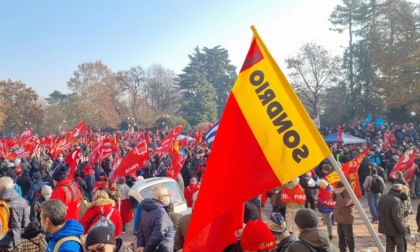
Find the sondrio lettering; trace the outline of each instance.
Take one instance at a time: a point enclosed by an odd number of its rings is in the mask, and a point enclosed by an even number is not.
[[[290,149],[293,149],[292,153],[292,157],[296,163],[300,163],[301,160],[309,156],[309,150],[305,144],[300,145],[301,138],[298,132],[293,129],[293,124],[291,120],[287,120],[288,115],[284,111],[283,107],[279,101],[275,100],[276,96],[274,92],[270,87],[269,81],[264,82],[264,73],[260,70],[256,70],[250,74],[250,82],[253,86],[257,87],[255,91],[262,105],[266,107],[267,114],[272,121],[273,125],[278,128],[277,129],[278,134],[283,134],[283,142],[286,147]]]

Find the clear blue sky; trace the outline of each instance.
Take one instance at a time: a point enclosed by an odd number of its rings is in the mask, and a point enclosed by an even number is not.
[[[137,66],[148,67],[152,64],[160,64],[179,73],[189,63],[188,54],[191,54],[196,46],[209,48],[219,45],[228,50],[232,64],[239,68],[242,64],[248,49],[252,35],[250,25],[255,25],[260,35],[276,60],[283,69],[284,59],[293,55],[303,43],[313,41],[324,46],[335,54],[341,54],[340,46],[345,46],[347,37],[328,30],[330,26],[328,18],[334,7],[342,2],[338,0],[323,0],[319,1],[307,0],[263,0],[255,1],[247,0],[181,1],[177,0],[145,1],[110,1],[106,0],[70,1],[45,0],[41,1],[14,1],[0,0],[0,80],[20,80],[37,91],[40,96],[47,97],[54,89],[68,94],[67,83],[79,64],[100,60],[115,72]]]

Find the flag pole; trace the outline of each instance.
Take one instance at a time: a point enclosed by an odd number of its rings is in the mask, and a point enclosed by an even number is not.
[[[345,177],[339,165],[332,155],[328,157],[328,159],[337,172],[339,176],[341,181],[344,185],[351,198],[357,209],[362,218],[379,250],[379,252],[385,252],[384,248],[379,238],[367,216],[353,190]]]

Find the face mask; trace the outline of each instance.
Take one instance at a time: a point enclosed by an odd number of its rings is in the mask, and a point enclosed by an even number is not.
[[[51,196],[50,194],[46,195],[43,195],[43,197],[47,200],[49,200]]]

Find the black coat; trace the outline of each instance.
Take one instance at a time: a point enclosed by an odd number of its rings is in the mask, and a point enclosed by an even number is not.
[[[20,177],[18,178],[16,183],[21,187],[22,192],[22,196],[25,197],[28,193],[32,184],[32,181],[29,175],[29,172],[28,174],[24,174]]]
[[[396,237],[400,237],[404,236],[405,230],[402,224],[402,221],[400,216],[400,212],[401,200],[399,197],[399,192],[395,191],[391,189],[388,193],[382,195],[379,201],[379,225],[378,229],[379,233],[385,234],[387,236]]]

